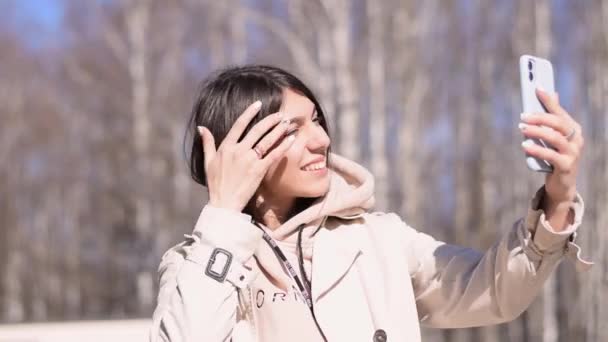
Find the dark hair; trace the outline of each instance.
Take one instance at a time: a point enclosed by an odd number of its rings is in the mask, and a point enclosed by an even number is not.
[[[276,67],[264,65],[247,65],[236,67],[232,67],[217,71],[202,82],[197,98],[194,104],[188,124],[185,140],[190,142],[191,150],[189,158],[189,165],[192,179],[203,186],[207,186],[204,164],[204,155],[201,138],[197,130],[197,126],[201,125],[206,127],[214,137],[217,148],[230,130],[237,119],[247,107],[257,100],[261,100],[262,106],[259,112],[249,124],[238,141],[242,140],[254,125],[267,116],[278,111],[282,105],[284,89],[289,89],[306,97],[313,103],[320,119],[320,124],[328,135],[330,131],[327,125],[327,121],[321,106],[311,90],[299,78],[284,70]],[[245,212],[255,217],[250,208],[246,208]],[[298,201],[300,205],[295,210],[301,210],[302,201]],[[302,202],[309,204],[311,200],[307,199]]]

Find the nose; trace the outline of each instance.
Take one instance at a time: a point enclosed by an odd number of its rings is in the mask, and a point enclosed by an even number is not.
[[[307,144],[307,148],[312,152],[316,152],[323,153],[326,151],[330,144],[330,139],[328,135],[323,128],[317,127],[312,133],[308,140]]]

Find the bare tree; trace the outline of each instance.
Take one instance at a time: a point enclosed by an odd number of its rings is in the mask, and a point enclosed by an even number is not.
[[[393,59],[394,68],[397,79],[395,101],[401,114],[398,139],[399,153],[398,166],[399,174],[398,178],[402,179],[402,186],[401,191],[405,198],[402,202],[401,212],[413,224],[422,222],[421,205],[423,201],[422,178],[423,157],[429,152],[424,145],[419,143],[422,139],[421,132],[424,122],[423,118],[431,116],[428,99],[431,88],[431,81],[426,63],[421,52],[425,41],[429,36],[433,15],[437,5],[435,1],[428,1],[423,4],[418,5],[414,2],[400,2],[393,18],[393,42],[397,57]]]
[[[352,62],[351,58],[353,51],[351,45],[350,25],[351,3],[347,0],[321,0],[325,12],[330,21],[330,25],[331,31],[329,32],[333,46],[334,66],[335,66],[333,76],[336,81],[336,95],[337,109],[339,113],[338,121],[336,119],[339,139],[338,146],[339,151],[347,157],[357,160],[360,156],[359,143],[357,136],[359,129],[360,114],[355,80],[353,75]]]
[[[537,55],[542,56],[549,57],[551,53],[551,42],[550,9],[548,0],[535,1],[534,15],[535,23],[535,48]],[[555,276],[551,276],[546,283],[543,292],[543,307],[544,311],[543,320],[543,331],[542,329],[543,342],[556,342],[558,336],[557,325],[556,298],[556,285]]]
[[[386,66],[385,59],[385,34],[384,30],[385,22],[384,18],[387,12],[383,3],[378,1],[367,0],[367,20],[369,28],[368,41],[368,65],[367,69],[369,82],[369,100],[370,124],[371,146],[371,169],[375,177],[376,185],[376,208],[387,208],[388,192],[388,170],[385,140],[387,129],[386,125],[387,109],[385,98],[386,94],[385,79]]]

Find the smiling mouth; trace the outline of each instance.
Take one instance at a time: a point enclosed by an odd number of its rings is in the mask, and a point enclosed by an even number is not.
[[[324,170],[326,167],[326,161],[322,161],[320,162],[314,163],[305,167],[301,168],[301,170],[306,171],[315,171]]]

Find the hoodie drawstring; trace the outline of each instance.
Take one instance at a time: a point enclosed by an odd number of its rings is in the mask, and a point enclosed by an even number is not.
[[[308,291],[311,291],[311,284],[304,267],[304,263],[303,259],[304,259],[302,247],[302,235],[305,224],[301,224],[298,228],[297,245],[297,252],[298,250],[297,256],[298,260],[299,268],[301,274],[306,287],[307,287]]]
[[[305,224],[301,224],[298,228],[297,247],[297,252],[298,250],[297,256],[300,272],[302,276],[305,285],[309,291],[309,293],[312,293],[311,283],[305,271],[304,264],[304,258],[302,248],[302,235]],[[328,342],[328,341],[317,320],[314,310],[313,305],[315,304],[311,304],[310,309],[314,322],[320,334],[323,339],[323,341]],[[323,220],[320,225],[325,221]],[[312,297],[310,302],[312,303]]]

